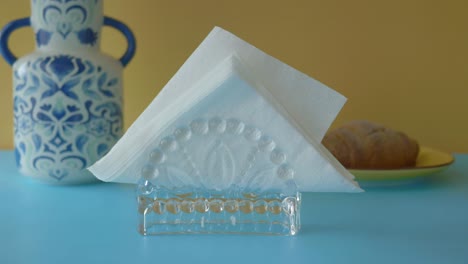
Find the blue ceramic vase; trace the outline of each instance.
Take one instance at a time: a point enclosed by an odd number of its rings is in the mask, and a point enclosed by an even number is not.
[[[5,26],[0,35],[0,51],[5,59],[13,68],[14,131],[15,152],[18,168],[22,174],[48,182],[59,184],[71,184],[88,182],[96,179],[85,169],[106,153],[121,136],[123,131],[122,100],[122,70],[132,60],[135,50],[135,39],[128,27],[114,19],[103,16],[103,4],[101,0],[31,0],[32,12],[31,17],[16,20]],[[122,32],[128,40],[128,50],[119,61],[100,52],[100,32],[103,25],[111,26]],[[31,25],[35,33],[36,51],[17,60],[8,47],[8,37],[15,29]]]

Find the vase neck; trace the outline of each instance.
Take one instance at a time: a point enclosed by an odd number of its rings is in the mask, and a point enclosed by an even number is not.
[[[81,51],[98,50],[100,42],[100,33],[103,22],[102,0],[31,0],[31,5],[32,9],[31,16],[31,24],[35,34],[36,44],[36,48],[40,50],[68,50]]]

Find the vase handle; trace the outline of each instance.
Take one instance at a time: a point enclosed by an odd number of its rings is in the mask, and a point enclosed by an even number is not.
[[[17,59],[10,50],[8,44],[8,40],[11,33],[15,30],[23,27],[30,26],[30,18],[26,17],[12,21],[5,26],[0,33],[0,53],[11,66]],[[134,56],[136,48],[136,43],[135,38],[132,32],[126,25],[119,21],[115,19],[108,17],[104,17],[104,25],[113,27],[123,33],[127,40],[128,44],[127,50],[120,60],[123,66],[126,66]]]
[[[122,57],[121,56],[120,61],[124,67],[130,62],[134,55],[136,50],[136,41],[134,36],[131,30],[123,23],[117,20],[110,17],[105,16],[104,19],[104,25],[112,27],[116,29],[122,33],[125,37],[127,40],[128,46],[126,51]]]
[[[11,65],[17,60],[17,59],[14,54],[10,51],[8,44],[8,40],[11,33],[17,29],[28,26],[30,26],[30,19],[31,18],[27,17],[25,18],[21,18],[13,21],[7,24],[0,32],[0,53],[7,62]]]

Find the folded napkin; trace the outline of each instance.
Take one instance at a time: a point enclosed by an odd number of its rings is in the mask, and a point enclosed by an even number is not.
[[[219,190],[235,185],[242,188],[252,188],[271,189],[280,188],[284,182],[293,180],[300,191],[321,191],[354,192],[362,191],[352,176],[328,151],[320,142],[332,122],[346,101],[344,97],[332,89],[268,55],[223,29],[216,27],[212,31],[106,156],[88,168],[96,177],[104,181],[127,183],[137,183],[147,170],[156,178],[158,184],[171,188],[187,185]]]

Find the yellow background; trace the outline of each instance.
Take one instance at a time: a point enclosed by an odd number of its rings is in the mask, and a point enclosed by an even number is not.
[[[213,0],[105,0],[105,14],[123,20],[134,32],[138,41],[137,55],[125,71],[125,116],[126,128],[130,125],[215,25],[223,27],[266,52],[328,85],[346,96],[349,100],[333,125],[334,127],[351,119],[369,119],[406,132],[422,144],[452,152],[468,152],[468,0],[396,0],[390,1],[368,0],[328,0],[324,1],[308,0],[297,1]],[[8,64],[2,60],[0,64],[0,148],[13,148],[12,122],[12,73]],[[1,0],[0,5],[0,24],[4,25],[11,20],[30,15],[29,0]],[[118,58],[125,50],[125,39],[112,29],[104,29],[102,50]],[[34,47],[32,30],[28,29],[18,30],[10,39],[10,44],[18,56],[31,52]]]

